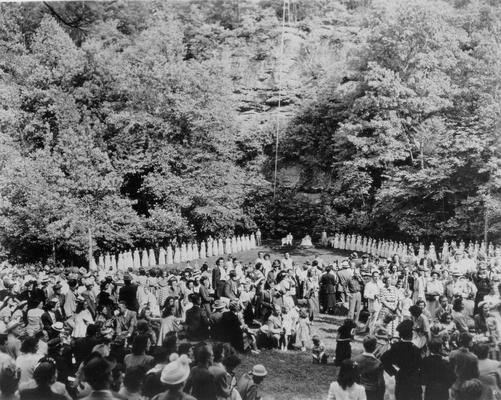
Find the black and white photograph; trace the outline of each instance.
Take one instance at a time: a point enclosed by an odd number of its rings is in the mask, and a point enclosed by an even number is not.
[[[18,1],[0,0],[0,400],[501,400],[501,0],[136,0]]]

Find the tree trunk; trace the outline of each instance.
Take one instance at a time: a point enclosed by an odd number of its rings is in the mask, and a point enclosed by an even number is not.
[[[484,215],[484,242],[487,247],[488,239],[489,219],[489,214],[488,216],[489,211],[488,202],[490,198],[490,189],[489,187],[488,192],[488,193],[485,200]]]
[[[56,265],[56,248],[55,241],[52,246],[52,254],[54,268]]]
[[[91,222],[89,217],[88,230],[88,270],[91,271],[92,269],[93,254],[92,237]]]

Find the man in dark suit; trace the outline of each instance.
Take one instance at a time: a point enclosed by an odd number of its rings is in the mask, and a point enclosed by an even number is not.
[[[383,400],[385,392],[385,384],[383,374],[384,370],[381,361],[374,356],[374,352],[377,346],[377,339],[373,336],[367,336],[363,342],[364,352],[352,359],[359,365],[360,379],[361,377],[360,383],[364,386],[366,394],[367,400]]]
[[[127,274],[123,277],[124,281],[124,285],[119,291],[119,301],[124,301],[128,310],[131,310],[137,313],[139,306],[137,298],[137,286],[131,282],[131,276]]]
[[[212,277],[213,285],[215,292],[215,298],[217,299],[223,296],[224,289],[225,285],[227,279],[226,272],[224,265],[224,258],[220,258],[216,261],[216,265],[212,272]]]
[[[185,322],[187,335],[188,339],[191,340],[198,341],[207,339],[209,335],[209,319],[205,312],[205,309],[201,307],[201,299],[199,295],[195,293],[189,295],[189,300],[194,304],[191,308],[186,311],[186,318]]]
[[[92,349],[101,342],[97,337],[98,330],[97,326],[93,324],[88,324],[86,331],[86,336],[84,337],[75,339],[73,347],[76,365],[80,365],[92,352]]]
[[[241,323],[238,314],[240,308],[238,302],[232,301],[229,306],[229,311],[224,312],[221,319],[220,324],[220,328],[223,333],[222,341],[229,343],[239,352],[243,352],[244,350],[243,332]]]
[[[429,344],[429,349],[431,354],[423,359],[421,373],[421,384],[425,386],[425,393],[424,400],[438,400],[447,399],[449,396],[449,389],[455,381],[456,377],[450,363],[441,356],[442,346],[442,341],[438,339],[433,339]]]
[[[466,380],[479,376],[478,365],[478,357],[470,351],[473,342],[473,338],[471,334],[467,332],[462,332],[459,337],[458,343],[460,347],[456,350],[452,351],[449,356],[449,361],[452,369],[455,371],[456,379],[451,388],[451,398],[457,398],[457,393],[461,384]]]
[[[419,377],[421,366],[421,361],[420,350],[412,343],[413,329],[413,322],[410,320],[404,320],[397,327],[401,340],[393,344],[390,349],[383,354],[381,358],[385,371],[391,376],[395,376],[396,383],[395,388],[395,400],[422,400],[422,390]]]

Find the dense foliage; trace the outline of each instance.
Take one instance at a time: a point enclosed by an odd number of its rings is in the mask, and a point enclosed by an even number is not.
[[[428,240],[443,237],[482,238],[486,225],[492,238],[501,232],[499,190],[501,49],[500,40],[501,16],[495,2],[392,1],[298,0],[286,13],[287,27],[286,56],[289,69],[283,83],[283,105],[289,105],[289,119],[281,122],[278,183],[274,197],[272,189],[282,2],[277,0],[206,0],[174,1],[151,2],[89,2],[5,4],[0,7],[0,241],[12,258],[31,260],[52,257],[83,264],[90,244],[93,251],[113,251],[130,247],[164,245],[173,238],[185,239],[245,232],[259,225],[265,234],[275,236],[290,231],[297,235],[342,229]],[[285,177],[291,168],[299,172],[292,185]],[[243,120],[250,107],[256,114]],[[251,92],[259,93],[248,102]]]

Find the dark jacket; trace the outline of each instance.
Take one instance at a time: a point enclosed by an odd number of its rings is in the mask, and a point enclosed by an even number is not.
[[[237,300],[239,299],[239,295],[238,284],[234,281],[230,279],[225,283],[223,292],[223,296],[228,298],[231,300]]]
[[[228,311],[223,314],[220,323],[220,329],[223,334],[222,341],[229,343],[234,347],[237,351],[242,352],[244,351],[243,334],[240,321],[238,317],[233,311]]]
[[[360,379],[361,379],[360,383],[365,387],[366,391],[384,391],[385,385],[383,374],[384,370],[381,361],[374,356],[361,354],[352,359],[359,365]]]
[[[218,266],[217,266],[213,269],[212,273],[212,277],[213,285],[217,299],[223,296],[225,281],[221,281],[221,274],[220,270]]]
[[[209,334],[209,320],[206,314],[204,309],[197,305],[194,305],[193,307],[186,311],[186,318],[185,322],[186,326],[187,336],[189,340],[204,340],[208,338]]]
[[[137,312],[139,308],[139,305],[137,299],[137,286],[133,284],[125,284],[119,291],[119,301],[124,301],[126,305],[127,309]]]
[[[456,377],[452,368],[449,362],[439,355],[432,354],[432,355],[425,357],[422,362],[421,375],[421,384],[425,386],[425,400],[438,400],[447,399],[449,395],[449,389],[455,381]]]
[[[200,366],[196,366],[192,368],[184,389],[187,393],[192,395],[198,400],[216,400],[216,389],[215,380],[214,376],[210,373],[208,369]]]
[[[22,390],[20,393],[20,399],[23,400],[66,400],[66,398],[62,395],[52,392],[49,387],[45,389],[37,387],[37,388]]]
[[[419,376],[421,365],[420,349],[415,346],[412,342],[406,341],[400,341],[393,344],[389,350],[382,355],[381,360],[385,370],[389,375],[394,376],[396,380],[395,391],[395,396],[396,400],[421,400],[422,391]]]

